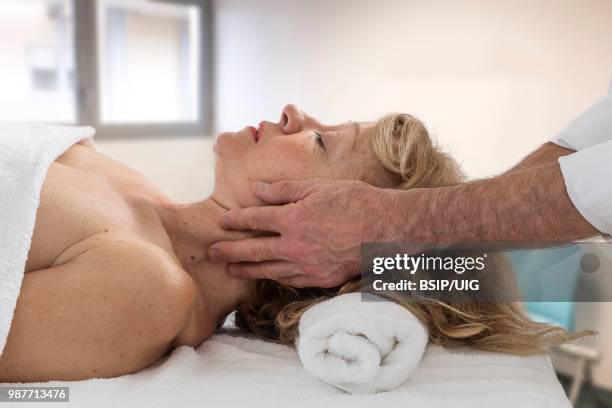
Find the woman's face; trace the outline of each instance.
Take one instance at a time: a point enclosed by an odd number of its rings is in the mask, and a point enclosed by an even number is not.
[[[259,180],[270,182],[311,178],[342,179],[358,179],[372,183],[383,171],[371,148],[371,138],[373,123],[361,122],[349,122],[334,126],[324,125],[292,105],[288,105],[282,110],[279,122],[262,121],[257,127],[249,126],[238,132],[227,132],[219,135],[215,144],[216,162],[216,175],[214,197],[223,205],[229,207],[246,207],[261,204],[252,193],[252,183]]]

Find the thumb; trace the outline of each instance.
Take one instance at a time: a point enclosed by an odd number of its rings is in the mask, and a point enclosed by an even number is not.
[[[273,183],[268,183],[259,181],[254,184],[254,193],[257,198],[268,204],[275,205],[282,205],[298,201],[304,198],[308,195],[307,186],[310,184],[307,184],[303,181],[281,181]]]

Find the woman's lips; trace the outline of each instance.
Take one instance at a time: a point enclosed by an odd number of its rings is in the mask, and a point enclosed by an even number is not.
[[[252,126],[248,126],[249,130],[253,138],[256,143],[259,141],[259,134],[258,129]]]
[[[253,126],[248,126],[248,128],[252,136],[256,143],[260,142],[259,141],[263,136],[263,131],[265,123],[262,120],[258,125],[257,129]]]
[[[257,132],[258,130],[258,139],[262,138],[263,136],[264,127],[265,123],[266,122],[262,121],[258,124]]]

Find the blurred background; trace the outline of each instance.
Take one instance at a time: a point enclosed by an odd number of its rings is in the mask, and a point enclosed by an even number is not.
[[[213,136],[223,130],[237,130],[264,120],[278,120],[282,106],[291,102],[324,121],[373,120],[390,111],[413,113],[426,122],[441,145],[457,158],[472,179],[500,173],[546,141],[605,92],[612,77],[612,2],[603,0],[457,0],[453,1],[379,0],[193,0],[177,1],[129,0],[0,0],[0,121],[37,122],[90,125],[96,127],[98,148],[153,178],[174,200],[191,201],[206,197],[212,188]],[[589,346],[597,353],[585,359],[561,352],[552,357],[568,390],[578,371],[584,373],[578,406],[604,405],[612,386],[612,325],[610,303],[581,303],[572,306],[572,321],[576,328],[593,327],[602,335]]]

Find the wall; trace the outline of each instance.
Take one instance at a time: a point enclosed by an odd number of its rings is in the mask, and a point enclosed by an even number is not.
[[[169,197],[183,203],[194,202],[206,198],[212,192],[213,182],[214,158],[212,150],[214,138],[202,136],[174,136],[165,138],[141,139],[130,140],[126,139],[111,140],[107,139],[97,140],[96,144],[101,151],[126,164],[154,180]]]

